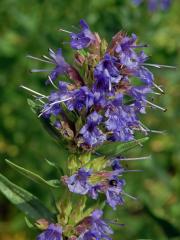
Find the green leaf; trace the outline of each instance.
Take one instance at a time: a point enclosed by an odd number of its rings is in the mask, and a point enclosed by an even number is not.
[[[101,146],[97,148],[96,147],[96,152],[102,155],[109,156],[113,157],[118,155],[139,145],[140,145],[149,139],[148,137],[144,137],[146,138],[142,138],[137,140],[121,143],[123,142],[118,142],[106,143]]]
[[[16,185],[13,183],[0,173],[0,190],[9,201],[22,211],[28,216],[33,219],[36,220],[43,218],[44,218],[51,221],[53,220],[53,215],[42,203],[37,197],[33,195],[29,192]]]
[[[42,184],[46,186],[54,188],[59,188],[60,186],[60,181],[56,180],[46,180],[42,178],[42,177],[37,174],[30,171],[22,167],[17,165],[6,159],[7,160],[5,160],[7,164],[13,168],[21,174],[30,179],[40,184]]]

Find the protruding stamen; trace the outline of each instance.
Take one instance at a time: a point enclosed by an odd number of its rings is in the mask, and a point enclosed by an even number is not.
[[[53,62],[48,60],[46,60],[36,57],[29,55],[25,56],[28,58],[29,58],[40,61],[53,64]]]
[[[72,25],[70,26],[78,31],[80,31],[80,28],[74,25]]]
[[[140,121],[139,122],[140,124],[144,129],[149,130],[149,128]]]
[[[28,91],[29,92],[30,92],[36,95],[40,96],[44,98],[48,98],[48,97],[44,95],[29,88],[25,86],[21,85],[20,86],[20,87]]]
[[[141,160],[151,159],[151,158],[150,154],[149,156],[140,157],[134,158],[123,158],[119,160],[121,161],[128,161]]]
[[[42,57],[52,62],[52,59],[50,58],[45,55],[42,56]]]
[[[70,34],[73,33],[67,30],[61,29],[61,28],[57,30],[59,31],[65,32]]]
[[[53,82],[50,76],[48,76],[48,78],[50,82],[55,89],[59,89],[58,88]]]
[[[163,95],[161,94],[163,93],[154,92],[151,93],[159,96]]]
[[[49,52],[52,52],[50,53],[55,54],[53,50],[50,48],[49,47]]]
[[[143,48],[148,47],[148,44],[144,44],[140,45],[131,45],[131,48]]]
[[[45,72],[50,72],[52,70],[44,69],[33,69],[29,71],[33,72],[32,73]]]
[[[151,67],[155,67],[160,69],[161,68],[165,68],[176,69],[176,67],[175,66],[163,65],[157,64],[143,63],[143,65],[150,66]]]
[[[71,97],[68,98],[63,100],[56,101],[50,104],[51,107],[56,104],[59,103],[67,101],[73,98]]]
[[[130,195],[123,191],[122,194],[123,194],[128,197],[134,200],[139,200],[137,198]]]
[[[103,219],[104,221],[110,224],[114,224],[120,226],[125,226],[125,224],[118,223],[118,220],[113,220],[115,221],[107,219]]]
[[[165,92],[161,89],[162,88],[153,82],[154,87],[156,87],[163,95],[164,93]]]
[[[163,130],[163,131],[156,130],[146,129],[140,128],[142,129],[137,128],[133,128],[133,130],[146,132],[147,133],[148,132],[160,134],[164,134],[167,132]]]
[[[123,170],[123,173],[134,172],[144,172],[144,170],[138,170],[134,169],[136,170]]]
[[[71,99],[72,98],[69,98],[61,100],[51,103],[53,104],[50,104],[50,107],[41,112],[38,116],[39,117],[40,117],[45,113],[51,109],[55,104],[67,101]]]
[[[167,111],[167,109],[159,106],[147,100],[145,100],[148,104],[163,111],[165,111],[163,112]]]

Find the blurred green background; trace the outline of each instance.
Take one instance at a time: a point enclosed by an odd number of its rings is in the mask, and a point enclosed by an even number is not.
[[[128,0],[93,0],[89,1],[81,0],[0,0],[0,97],[1,101],[0,108],[1,115],[0,120],[0,171],[10,179],[21,186],[31,191],[49,204],[51,194],[46,188],[41,188],[32,182],[25,179],[5,164],[4,159],[7,158],[48,178],[53,178],[54,173],[45,162],[45,158],[62,163],[64,157],[59,149],[45,132],[37,119],[30,110],[26,102],[27,95],[18,86],[23,84],[44,93],[46,92],[44,85],[45,74],[30,74],[28,69],[42,67],[41,63],[27,59],[25,55],[30,54],[40,56],[47,53],[49,47],[55,49],[62,47],[67,58],[71,60],[72,53],[66,44],[61,43],[68,40],[68,35],[57,31],[60,27],[69,30],[73,30],[73,25],[77,26],[80,18],[84,18],[89,24],[92,30],[97,32],[108,40],[119,30],[123,30],[130,34],[134,32],[139,36],[140,42],[150,44],[147,52],[150,56],[150,62],[177,66],[177,70],[169,70],[165,69],[159,70],[152,69],[156,77],[156,82],[164,87],[165,95],[158,98],[155,101],[169,110],[165,113],[155,110],[149,110],[147,116],[143,117],[146,124],[152,129],[167,130],[166,135],[152,135],[150,140],[145,145],[143,149],[137,149],[126,156],[140,156],[152,154],[152,160],[130,164],[129,168],[140,168],[146,170],[142,173],[130,173],[126,175],[127,186],[126,192],[138,197],[139,201],[134,201],[126,198],[126,204],[115,212],[106,207],[106,218],[114,219],[119,218],[120,222],[125,223],[123,228],[115,226],[115,240],[124,239],[128,240],[143,239],[163,240],[168,239],[180,239],[178,232],[180,228],[180,169],[179,124],[178,120],[179,114],[178,106],[179,84],[180,73],[178,67],[180,63],[180,0],[174,0],[170,9],[166,12],[149,13],[146,6],[136,7]],[[0,240],[14,240],[35,239],[35,232],[27,228],[24,219],[24,215],[7,201],[4,196],[0,195]]]

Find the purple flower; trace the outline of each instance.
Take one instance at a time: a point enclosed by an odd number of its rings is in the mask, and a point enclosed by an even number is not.
[[[35,72],[50,72],[49,76],[48,77],[48,81],[47,79],[46,83],[51,83],[55,80],[56,80],[59,75],[63,75],[67,73],[68,73],[70,66],[65,60],[62,55],[62,50],[59,48],[56,53],[51,49],[49,49],[49,53],[50,57],[45,56],[44,55],[42,59],[40,58],[34,57],[30,55],[26,56],[28,57],[39,61],[48,63],[55,66],[53,70],[41,69],[33,69],[30,71]]]
[[[37,237],[37,240],[60,240],[64,239],[62,237],[62,230],[61,226],[54,224],[50,224],[46,230]]]
[[[70,135],[71,146],[76,146],[80,149],[90,150],[97,146],[101,145],[106,141],[121,141],[121,142],[133,140],[135,131],[140,131],[146,134],[151,131],[139,121],[139,114],[146,114],[146,107],[149,106],[165,111],[165,109],[147,100],[150,93],[159,95],[164,91],[154,83],[154,76],[147,66],[159,68],[165,65],[150,64],[146,62],[148,58],[144,51],[138,50],[148,46],[141,44],[137,44],[137,36],[133,34],[129,36],[122,32],[118,32],[112,39],[111,43],[107,46],[99,37],[98,34],[93,34],[85,21],[81,20],[80,23],[82,30],[78,33],[71,33],[71,44],[72,48],[77,49],[85,48],[90,46],[91,48],[86,50],[77,52],[80,63],[77,69],[65,62],[60,48],[56,53],[52,50],[49,51],[50,57],[44,56],[44,59],[34,58],[55,65],[49,76],[49,81],[57,90],[50,93],[49,97],[33,91],[30,92],[36,93],[42,107],[39,115],[48,118],[51,124],[57,128],[62,136],[66,138]],[[65,74],[68,76],[67,82],[60,81],[58,88],[53,82],[58,76]],[[91,188],[92,194],[96,198],[96,190]],[[97,43],[102,44],[101,55]],[[155,87],[158,92],[152,91]],[[139,0],[137,4],[142,2]]]
[[[55,53],[54,51],[50,49],[49,52],[49,54],[53,63],[55,64],[55,67],[51,72],[49,76],[52,81],[54,81],[59,75],[63,75],[67,73],[70,66],[69,65],[64,59],[62,55],[62,50],[60,49]]]
[[[89,231],[85,231],[87,232],[81,234],[78,238],[78,240],[90,240],[94,239],[95,240],[99,240],[99,238],[97,238],[98,233],[97,235],[97,233],[90,230]]]
[[[145,110],[146,104],[147,106],[146,99],[148,94],[153,92],[151,88],[147,86],[138,86],[134,87],[131,87],[128,92],[130,96],[132,96],[135,101],[134,102],[134,106],[136,107],[136,111],[141,112],[139,113],[143,113],[147,112]]]
[[[69,177],[64,177],[64,181],[67,185],[70,191],[79,194],[83,195],[87,194],[93,199],[97,199],[99,195],[99,193],[101,193],[105,194],[107,202],[111,207],[115,209],[117,204],[118,205],[122,205],[124,202],[122,198],[122,190],[125,184],[125,182],[123,179],[119,179],[119,175],[123,173],[124,170],[121,166],[121,169],[117,167],[115,171],[106,172],[101,172],[93,173],[92,170],[87,170],[83,168],[79,169],[77,173]],[[117,161],[116,165],[119,164]],[[94,179],[99,179],[97,180],[92,180]]]
[[[137,119],[136,108],[135,110],[134,104],[128,105],[124,105],[122,102],[122,97],[118,97],[120,98],[115,100],[111,102],[108,107],[106,113],[105,111],[105,115],[107,118],[105,125],[108,131],[112,133],[109,138],[113,141],[129,141],[134,139],[133,131],[133,127],[139,126],[139,123]],[[116,106],[113,105],[116,104]]]
[[[79,229],[83,229],[83,231],[80,235],[78,239],[79,240],[88,240],[95,239],[99,240],[103,239],[106,240],[110,240],[112,239],[108,236],[114,233],[113,232],[111,228],[106,224],[106,222],[101,219],[103,214],[102,210],[99,210],[97,209],[88,217],[83,220],[80,226],[78,226]]]
[[[77,110],[79,113],[85,106],[85,110],[88,111],[91,106],[93,105],[94,101],[94,96],[92,92],[85,86],[82,87],[78,89],[76,89],[71,93],[72,99],[67,104],[67,106],[70,111],[75,110]]]
[[[91,147],[102,144],[106,139],[106,137],[101,130],[97,127],[102,121],[103,117],[99,114],[96,112],[92,112],[87,118],[87,123],[81,128],[80,133],[81,134],[83,139],[83,143]]]
[[[88,192],[91,197],[93,198],[92,191],[95,197],[95,193],[97,194],[96,199],[98,195],[98,193],[104,193],[106,196],[106,200],[109,205],[115,210],[117,205],[122,205],[124,202],[122,197],[122,193],[125,182],[123,179],[119,179],[118,175],[119,176],[125,170],[121,168],[111,172],[104,172],[97,174],[97,176],[101,176],[101,180],[97,183],[92,186],[91,190]],[[96,173],[93,174],[96,175]],[[94,193],[93,191],[94,189]]]
[[[71,47],[74,49],[78,50],[80,49],[89,47],[93,42],[95,39],[94,35],[93,34],[90,30],[88,25],[84,20],[80,20],[80,24],[82,29],[81,32],[77,33],[72,33],[70,34],[71,40]]]
[[[71,99],[72,98],[72,94],[71,93],[68,89],[68,83],[64,82],[59,82],[59,87],[58,91],[55,91],[50,94],[48,98],[48,103],[44,105],[43,110],[42,108],[41,115],[42,115],[47,118],[50,118],[51,114],[52,115],[56,116],[60,114],[61,110],[60,104],[61,102],[65,102]]]
[[[140,66],[135,72],[135,76],[140,78],[142,82],[143,82],[148,85],[151,86],[153,85],[154,77],[152,73],[146,68],[142,66]]]
[[[91,186],[90,185],[88,182],[88,179],[91,174],[91,171],[87,170],[85,170],[84,168],[80,168],[77,173],[66,179],[65,181],[70,191],[76,193],[84,195],[87,194]]]
[[[113,83],[118,84],[122,77],[120,74],[120,73],[116,66],[117,60],[116,58],[111,56],[107,53],[104,57],[104,59],[95,67],[94,74],[95,82],[93,88],[95,92],[107,92],[112,91],[112,85]]]
[[[115,210],[117,205],[121,205],[125,202],[124,201],[122,197],[122,191],[124,190],[122,190],[125,184],[125,181],[123,179],[119,179],[116,174],[112,176],[109,180],[109,186],[106,192],[106,196],[108,204]],[[118,173],[119,175],[119,170]]]
[[[124,169],[121,163],[120,164],[121,157],[117,158],[115,158],[111,160],[111,166],[114,171],[118,170],[120,172],[118,173],[123,173]]]

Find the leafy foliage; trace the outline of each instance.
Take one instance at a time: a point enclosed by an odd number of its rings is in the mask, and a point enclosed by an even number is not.
[[[47,219],[48,220],[52,220],[53,218],[53,216],[46,207],[43,206],[42,202],[36,197],[27,191],[21,188],[10,181],[5,177],[1,174],[0,175],[0,191],[8,198],[10,202],[14,204],[27,215],[32,218],[36,220],[43,218]]]

